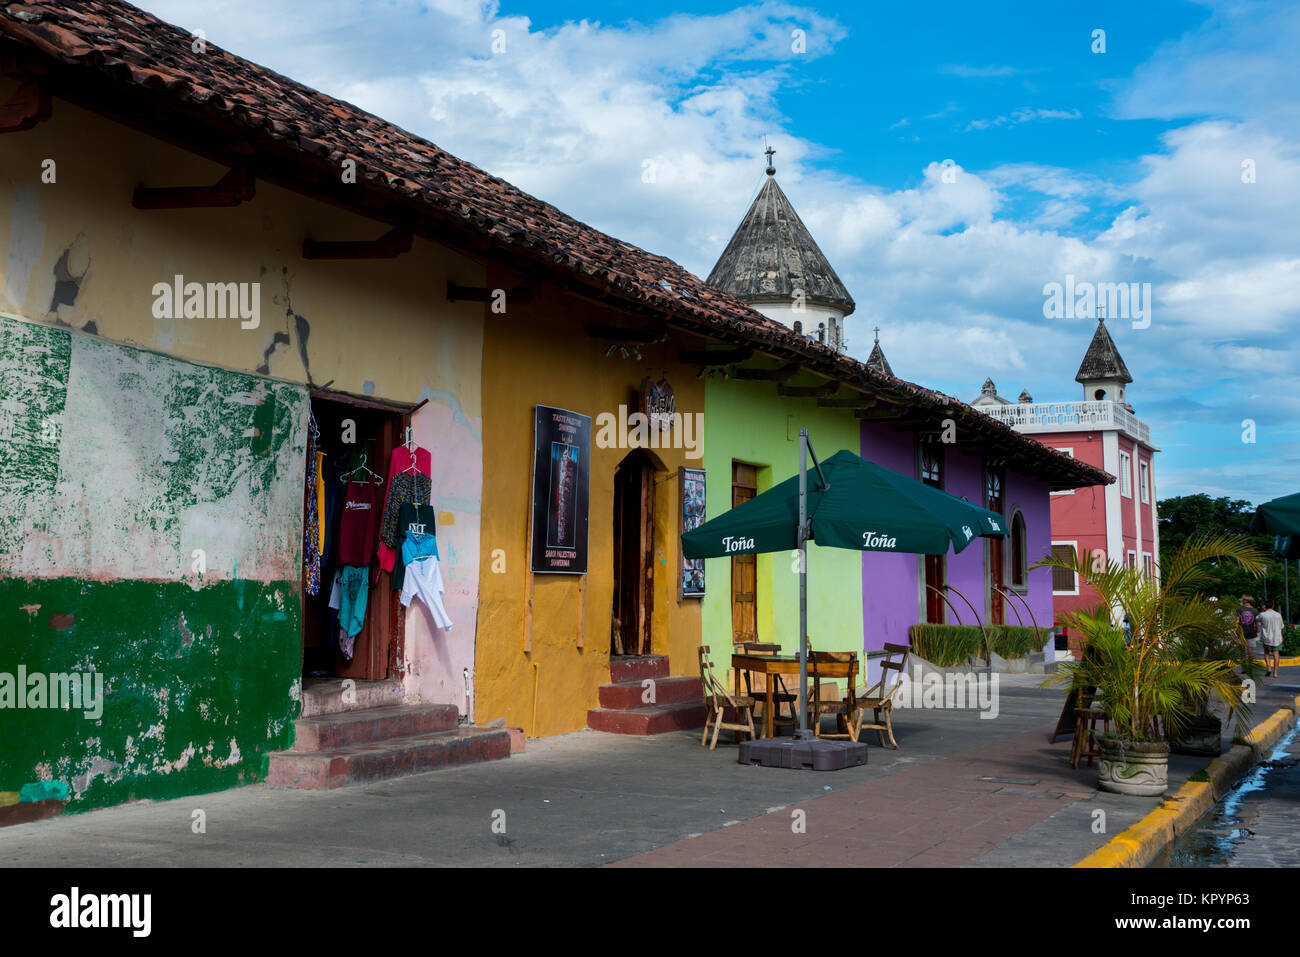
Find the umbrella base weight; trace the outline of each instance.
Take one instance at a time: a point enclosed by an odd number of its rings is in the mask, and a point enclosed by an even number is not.
[[[854,742],[822,739],[800,740],[785,738],[766,738],[740,742],[738,760],[741,764],[804,770],[833,771],[867,764],[867,744]]]

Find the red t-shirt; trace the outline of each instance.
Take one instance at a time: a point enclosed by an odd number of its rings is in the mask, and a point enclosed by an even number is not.
[[[379,501],[378,488],[372,480],[349,481],[345,496],[340,523],[337,563],[341,565],[369,565],[372,559],[377,534]]]

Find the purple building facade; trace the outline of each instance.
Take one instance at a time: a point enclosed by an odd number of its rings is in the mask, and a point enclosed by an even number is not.
[[[1047,482],[959,446],[923,441],[919,434],[884,421],[864,421],[861,426],[861,457],[914,478],[926,479],[954,495],[988,508],[990,493],[999,497],[995,509],[1006,517],[1009,534],[1000,547],[1001,576],[995,574],[1000,548],[985,538],[927,568],[926,556],[877,552],[862,553],[864,650],[881,649],[886,642],[907,644],[910,625],[935,620],[951,624],[1001,623],[1049,628],[1053,625],[1050,569],[1029,569],[1035,562],[1051,551],[1050,488]],[[947,594],[948,602],[939,601],[926,582]],[[999,603],[994,585],[999,583],[1004,595]],[[1053,646],[1049,636],[1044,648]]]

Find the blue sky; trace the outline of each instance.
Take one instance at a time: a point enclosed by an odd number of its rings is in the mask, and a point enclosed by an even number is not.
[[[1300,102],[1294,58],[1300,43],[1300,5],[1265,0],[1009,3],[676,3],[401,0],[362,4],[330,0],[146,0],[144,7],[233,51],[380,114],[604,230],[707,274],[763,179],[763,138],[775,147],[778,179],[859,304],[846,325],[850,351],[865,358],[875,324],[895,373],[970,401],[987,375],[1011,398],[1026,388],[1040,401],[1081,397],[1073,377],[1095,323],[1044,317],[1044,285],[1066,281],[1151,283],[1150,327],[1112,318],[1108,325],[1134,377],[1127,396],[1163,451],[1155,475],[1159,497],[1202,491],[1260,501],[1300,489],[1300,349]],[[1242,442],[1244,421],[1254,422],[1255,442]]]

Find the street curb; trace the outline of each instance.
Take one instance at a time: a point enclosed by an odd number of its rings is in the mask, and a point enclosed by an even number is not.
[[[1080,868],[1145,867],[1174,839],[1191,829],[1199,819],[1220,798],[1229,791],[1234,782],[1259,761],[1264,759],[1273,745],[1296,723],[1300,700],[1298,695],[1289,707],[1280,708],[1259,723],[1242,738],[1248,744],[1235,746],[1210,762],[1203,770],[1209,782],[1189,781],[1154,810],[1101,847],[1073,865]]]

